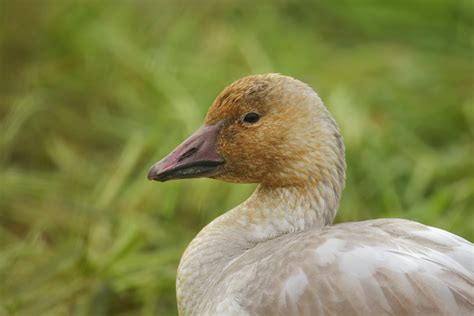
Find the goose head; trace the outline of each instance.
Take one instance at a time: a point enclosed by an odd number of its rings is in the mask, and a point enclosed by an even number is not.
[[[299,186],[320,181],[336,182],[343,186],[345,165],[343,144],[337,127],[316,92],[306,84],[293,78],[277,74],[264,74],[245,77],[236,81],[222,91],[209,109],[203,126],[168,155],[152,166],[148,174],[150,180],[165,181],[174,179],[206,177],[241,183],[259,183],[267,187]]]

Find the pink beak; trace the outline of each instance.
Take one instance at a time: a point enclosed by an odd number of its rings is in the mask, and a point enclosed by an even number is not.
[[[220,124],[217,124],[208,126],[206,125],[200,128],[192,135],[175,149],[171,153],[151,167],[148,174],[148,179],[162,182],[175,179],[204,177],[212,175],[217,168],[224,163],[224,159],[217,153],[217,138],[220,128]]]

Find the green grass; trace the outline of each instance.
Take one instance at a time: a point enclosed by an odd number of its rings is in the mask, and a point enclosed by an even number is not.
[[[348,179],[337,221],[348,221],[384,217],[401,217],[440,227],[472,240],[474,236],[474,124],[473,5],[471,1],[346,1],[282,2],[152,1],[33,1],[0,1],[0,315],[167,315],[176,313],[174,288],[175,272],[181,253],[195,234],[210,220],[239,203],[252,191],[253,185],[233,185],[207,179],[160,183],[146,181],[147,169],[201,124],[207,108],[223,87],[238,78],[252,73],[279,72],[300,78],[316,88],[340,125],[347,147]]]

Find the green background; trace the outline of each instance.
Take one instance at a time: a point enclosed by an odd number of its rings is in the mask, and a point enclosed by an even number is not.
[[[226,85],[244,75],[276,71],[302,79],[315,88],[337,120],[347,147],[348,177],[337,221],[349,221],[383,217],[402,217],[443,228],[472,240],[474,236],[474,155],[473,2],[449,0],[357,1],[192,1],[10,1],[0,1],[0,315],[171,315],[176,313],[174,283],[176,266],[186,245],[207,222],[246,199],[255,186],[230,184],[206,179],[160,183],[146,181],[147,169],[201,124],[209,104]]]

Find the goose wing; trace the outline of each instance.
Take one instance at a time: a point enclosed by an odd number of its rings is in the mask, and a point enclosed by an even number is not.
[[[341,224],[318,230],[306,231],[280,237],[257,245],[228,265],[214,288],[212,310],[215,314],[282,315],[397,315],[406,314],[429,315],[439,314],[448,315],[465,315],[474,313],[474,246],[469,242],[451,233],[414,222],[394,219]]]

